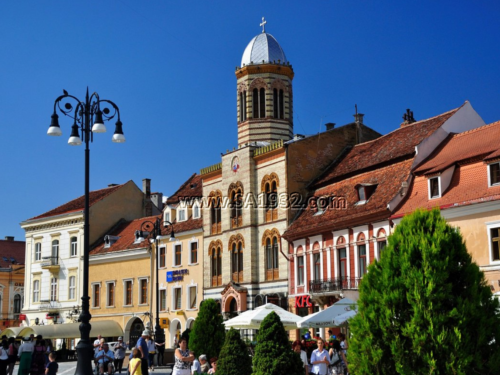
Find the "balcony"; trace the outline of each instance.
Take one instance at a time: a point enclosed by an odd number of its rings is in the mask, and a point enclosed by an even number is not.
[[[42,257],[43,261],[41,265],[42,269],[46,269],[50,272],[55,274],[59,273],[60,268],[59,261],[58,257],[54,257],[50,256],[52,257]]]
[[[335,294],[336,292],[339,294],[345,290],[358,290],[362,278],[334,278],[330,279],[314,280],[309,282],[309,290],[311,295],[318,294]]]

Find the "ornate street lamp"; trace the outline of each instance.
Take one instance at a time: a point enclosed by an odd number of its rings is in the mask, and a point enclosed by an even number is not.
[[[109,121],[116,116],[117,120],[114,134],[112,138],[113,142],[121,143],[125,142],[119,110],[116,104],[109,100],[101,99],[95,91],[90,97],[88,88],[83,102],[63,89],[63,94],[56,99],[54,105],[54,111],[51,117],[51,124],[46,134],[53,136],[58,136],[62,135],[58,120],[57,110],[74,120],[70,137],[68,141],[69,145],[81,145],[80,130],[85,146],[85,194],[84,215],[83,282],[82,309],[79,317],[81,338],[76,348],[78,357],[75,375],[87,375],[92,373],[93,346],[90,341],[91,319],[89,308],[89,253],[90,249],[89,238],[89,143],[93,141],[93,133],[103,133],[107,131],[103,121]],[[65,102],[62,108],[61,103],[66,100],[76,101],[75,108],[70,102]],[[110,105],[113,111],[106,107],[101,110],[101,106]]]
[[[135,243],[139,243],[149,238],[150,243],[155,243],[156,263],[156,306],[155,329],[155,343],[165,343],[165,337],[163,328],[160,327],[159,307],[160,303],[159,299],[159,265],[158,252],[159,240],[161,239],[162,233],[161,222],[159,218],[155,218],[157,219],[153,222],[147,220],[142,223],[140,229],[135,232]],[[170,241],[175,240],[175,235],[173,225],[170,221],[164,221],[163,223],[164,229],[167,225],[171,227]]]

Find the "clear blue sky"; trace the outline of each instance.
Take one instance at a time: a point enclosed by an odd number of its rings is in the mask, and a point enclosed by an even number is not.
[[[140,188],[142,178],[152,178],[152,190],[171,195],[187,177],[201,168],[220,161],[220,153],[237,146],[235,69],[248,42],[261,31],[259,24],[263,15],[268,21],[266,28],[280,43],[294,69],[294,124],[296,133],[313,134],[323,130],[327,121],[341,125],[351,121],[355,103],[365,116],[365,124],[384,134],[398,127],[405,109],[411,107],[418,121],[458,107],[467,99],[488,124],[500,119],[500,25],[500,3],[496,1],[289,1],[130,1],[45,1],[4,1],[0,7],[0,32],[2,55],[0,62],[0,154],[2,169],[0,173],[0,238],[10,235],[23,240],[24,234],[19,222],[47,211],[84,193],[84,148],[68,146],[71,120],[61,117],[62,138],[46,136],[55,99],[65,89],[82,99],[87,87],[119,105],[126,139],[126,144],[115,144],[110,141],[114,124],[108,124],[109,133],[96,135],[91,148],[91,191],[133,179]]]

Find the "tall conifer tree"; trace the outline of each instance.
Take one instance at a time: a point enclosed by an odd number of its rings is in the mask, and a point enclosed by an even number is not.
[[[225,341],[220,353],[217,363],[217,375],[250,375],[252,372],[252,362],[247,349],[246,345],[241,338],[239,332],[232,328],[226,334]]]
[[[253,360],[253,375],[303,375],[304,371],[303,364],[298,354],[292,351],[291,346],[282,323],[277,313],[271,312],[267,316],[262,322],[257,337],[257,343]]]
[[[207,299],[201,304],[199,312],[189,335],[189,349],[194,352],[196,356],[204,354],[206,355],[208,359],[218,356],[224,342],[225,332],[225,328],[223,324],[223,319],[221,314],[219,305],[212,299]]]
[[[379,262],[374,262],[361,282],[357,316],[350,321],[351,335],[348,359],[350,372],[357,375],[370,374],[440,375],[457,374],[498,374],[500,370],[500,320],[498,314],[498,300],[494,298],[481,272],[468,253],[459,231],[447,224],[438,210],[430,211],[419,210],[404,218],[390,237]]]

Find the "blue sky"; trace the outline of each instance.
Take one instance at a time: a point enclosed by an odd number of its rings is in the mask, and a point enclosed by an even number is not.
[[[398,127],[406,108],[412,109],[417,120],[434,116],[459,106],[467,99],[488,124],[500,119],[500,50],[498,46],[500,39],[500,4],[496,1],[261,1],[241,2],[219,1],[45,1],[4,1],[0,7],[0,38],[3,53],[0,62],[0,156],[2,163],[0,178],[0,238],[10,235],[23,240],[24,234],[18,223],[82,195],[84,191],[84,148],[67,145],[71,124],[68,118],[59,118],[64,135],[59,138],[46,136],[55,99],[64,89],[83,99],[87,87],[120,106],[126,144],[111,143],[113,124],[108,124],[109,133],[96,135],[91,146],[91,191],[133,179],[140,188],[143,178],[152,178],[152,190],[169,195],[193,172],[220,161],[220,153],[237,146],[235,69],[248,42],[259,33],[262,15],[268,21],[265,29],[279,41],[294,69],[294,129],[296,133],[313,134],[323,130],[327,121],[341,125],[351,121],[355,103],[365,116],[365,124],[384,134]]]

